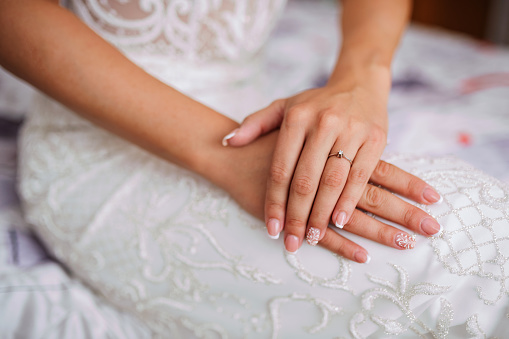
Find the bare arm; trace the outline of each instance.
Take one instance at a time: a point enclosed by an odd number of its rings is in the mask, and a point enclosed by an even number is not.
[[[226,182],[220,174],[224,172],[220,165],[232,151],[221,148],[219,140],[224,133],[238,125],[235,122],[191,99],[154,78],[130,61],[112,46],[95,33],[70,12],[58,5],[58,1],[40,0],[1,0],[0,8],[0,63],[10,71],[95,123],[163,158],[199,173],[223,188]],[[204,159],[205,152],[216,160]]]
[[[376,82],[372,85],[387,96],[390,88],[390,69],[392,58],[401,36],[408,22],[411,8],[411,0],[386,0],[382,1],[360,0],[342,0],[341,29],[343,38],[341,50],[335,67],[329,79],[329,85],[341,84],[341,86],[364,84],[368,79]]]

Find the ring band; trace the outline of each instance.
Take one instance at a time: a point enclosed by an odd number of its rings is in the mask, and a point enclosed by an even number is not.
[[[347,160],[350,164],[351,166],[353,165],[353,161],[344,155],[344,154],[342,150],[337,151],[339,152],[329,154],[328,157],[329,158],[334,156],[339,158],[343,158]]]

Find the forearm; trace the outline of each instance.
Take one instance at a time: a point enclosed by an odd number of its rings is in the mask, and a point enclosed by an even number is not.
[[[411,4],[411,0],[386,0],[382,1],[362,0],[343,0],[341,27],[343,37],[341,48],[336,65],[329,80],[329,85],[353,86],[367,79],[374,87],[388,95],[390,87],[390,67],[393,55],[408,20]]]
[[[91,30],[68,11],[49,1],[26,1],[17,0],[0,2],[0,63],[12,72],[88,119],[99,125],[163,158],[199,173],[216,183],[222,185],[221,180],[211,161],[205,166],[208,157],[229,157],[226,153],[234,150],[222,148],[220,141],[225,134],[238,125],[233,121],[196,102],[147,74]],[[222,163],[219,158],[213,163]]]

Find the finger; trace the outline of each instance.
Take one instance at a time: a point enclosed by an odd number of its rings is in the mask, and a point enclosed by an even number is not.
[[[343,257],[350,260],[360,263],[369,263],[371,259],[367,251],[362,247],[348,239],[342,236],[333,230],[329,228],[327,228],[323,237],[319,244],[326,249]]]
[[[345,225],[344,229],[347,231],[367,239],[372,240],[381,244],[402,250],[414,248],[416,243],[415,237],[397,228],[388,225],[368,216],[359,210],[355,210],[349,222]]]
[[[413,231],[421,234],[425,236],[439,235],[442,230],[441,225],[433,218],[424,211],[419,208],[404,201],[388,191],[372,185],[367,185],[364,191],[362,198],[359,202],[358,207],[383,218],[401,225]]]
[[[305,125],[293,121],[294,117],[292,117],[290,122],[283,121],[283,126],[277,140],[267,182],[266,198],[264,207],[265,221],[269,235],[276,238],[282,230],[285,223],[285,214],[287,206],[288,194],[296,165],[305,140],[305,129],[301,126]],[[301,246],[297,239],[290,237],[288,241],[292,242],[292,246],[286,248],[289,252],[294,252]],[[285,231],[285,244],[288,237]]]
[[[323,232],[327,228],[330,219],[339,197],[345,185],[350,169],[350,162],[344,158],[339,158],[336,156],[328,157],[323,171],[308,223],[307,240],[310,245],[316,244],[316,237],[311,237],[319,231]],[[353,149],[357,149],[358,145],[353,144],[345,152],[354,156]],[[339,150],[339,145],[342,141],[336,141],[335,145],[331,148],[334,150]],[[345,220],[342,225],[344,225]]]
[[[240,127],[236,129],[224,137],[222,141],[223,146],[231,146],[235,147],[247,145],[262,135],[267,133],[279,127],[280,126],[284,116],[284,111],[286,100],[276,100],[266,107],[252,114],[245,118]]]
[[[395,166],[384,161],[380,160],[371,176],[371,180],[372,182],[385,187],[391,191],[419,203],[426,204],[441,203],[443,199],[438,192],[424,181],[417,177]]]
[[[333,220],[339,228],[347,222],[355,209],[362,195],[370,177],[383,151],[383,147],[380,147],[378,142],[372,140],[363,144],[358,150],[357,154],[353,155],[355,158],[348,174],[345,186],[334,209],[333,216]]]
[[[325,130],[318,130],[310,135],[306,142],[298,162],[290,188],[286,212],[285,231],[285,244],[288,251],[292,251],[294,248],[293,244],[297,238],[300,245],[306,233],[306,228],[318,187],[324,168],[326,160],[334,140],[333,134]],[[323,237],[324,233],[325,227],[319,228],[309,228],[309,233],[310,243],[316,243]]]

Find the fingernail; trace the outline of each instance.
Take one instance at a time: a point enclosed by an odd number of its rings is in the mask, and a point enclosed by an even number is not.
[[[297,253],[297,252],[299,248],[299,239],[294,235],[287,235],[285,239],[285,248],[288,253],[293,254]]]
[[[346,220],[346,216],[347,218],[346,212],[342,211],[341,211],[337,217],[335,222],[335,226],[341,229],[344,227]]]
[[[238,132],[239,128],[237,128],[227,135],[222,139],[222,145],[224,146],[228,146],[228,140],[235,136],[236,133]]]
[[[422,231],[429,236],[434,235],[439,232],[441,232],[442,227],[441,226],[441,225],[432,218],[430,217],[425,217],[421,222],[420,226]]]
[[[358,263],[362,263],[367,264],[371,261],[371,258],[366,252],[362,251],[358,251],[354,254],[354,258]]]
[[[308,244],[312,246],[316,246],[319,240],[320,235],[320,231],[319,229],[314,227],[310,227],[308,230],[306,238]]]
[[[433,235],[433,237],[437,237],[441,236],[442,232],[443,234],[443,228],[441,224],[440,227],[440,228],[438,232]]]
[[[416,241],[415,235],[410,236],[409,234],[401,232],[396,235],[395,240],[397,245],[402,249],[412,249],[415,247]]]
[[[443,200],[443,197],[431,187],[426,187],[424,190],[423,195],[424,199],[428,202],[433,204],[434,203],[440,204]]]
[[[278,239],[280,234],[279,227],[280,225],[279,220],[275,219],[276,218],[272,218],[268,220],[267,226],[268,236],[273,239]]]

